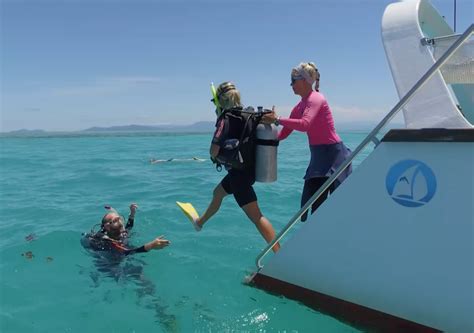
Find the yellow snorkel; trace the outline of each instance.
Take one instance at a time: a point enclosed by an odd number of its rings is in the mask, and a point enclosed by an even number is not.
[[[213,98],[211,100],[215,105],[216,106],[216,110],[215,111],[218,118],[221,115],[222,111],[222,109],[219,102],[216,89],[212,81],[210,86],[211,90],[211,93]]]

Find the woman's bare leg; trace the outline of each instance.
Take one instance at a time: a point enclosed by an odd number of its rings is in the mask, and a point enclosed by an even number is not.
[[[198,226],[203,227],[203,226],[219,209],[221,205],[223,198],[229,194],[224,190],[224,189],[220,183],[216,186],[216,187],[213,192],[213,197],[208,207],[204,213],[196,222]]]
[[[253,222],[265,240],[269,243],[275,238],[275,233],[274,229],[272,225],[267,218],[263,216],[256,201],[254,201],[243,206],[242,208],[251,221]],[[273,252],[277,252],[281,246],[277,243],[272,248]]]

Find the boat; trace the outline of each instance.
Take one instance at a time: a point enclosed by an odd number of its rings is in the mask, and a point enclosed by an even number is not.
[[[294,299],[361,329],[388,332],[474,332],[474,326],[474,207],[474,62],[473,23],[463,34],[455,34],[435,8],[426,0],[408,0],[388,5],[382,19],[382,39],[390,68],[400,100],[327,181],[293,217],[256,259],[256,270],[250,280],[252,286]],[[370,154],[305,223],[298,222],[301,216],[364,149],[371,144],[375,147]],[[383,132],[387,124],[398,112],[403,112],[406,127]],[[271,255],[271,249],[277,241],[282,247],[277,253]]]

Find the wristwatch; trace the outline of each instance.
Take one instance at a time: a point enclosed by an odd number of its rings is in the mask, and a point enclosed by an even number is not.
[[[275,119],[274,124],[277,126],[281,125],[280,124],[280,117],[279,117]]]

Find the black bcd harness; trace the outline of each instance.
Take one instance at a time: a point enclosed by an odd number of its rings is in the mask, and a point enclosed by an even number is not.
[[[233,126],[240,126],[241,130],[240,135],[236,137],[231,137],[223,138],[218,155],[213,161],[216,165],[216,170],[221,171],[223,166],[227,169],[245,170],[253,168],[255,164],[255,147],[257,142],[256,135],[256,128],[265,112],[256,112],[251,108],[244,109],[239,107],[222,111],[223,112],[217,121],[223,119],[226,135],[228,135],[229,129]]]

